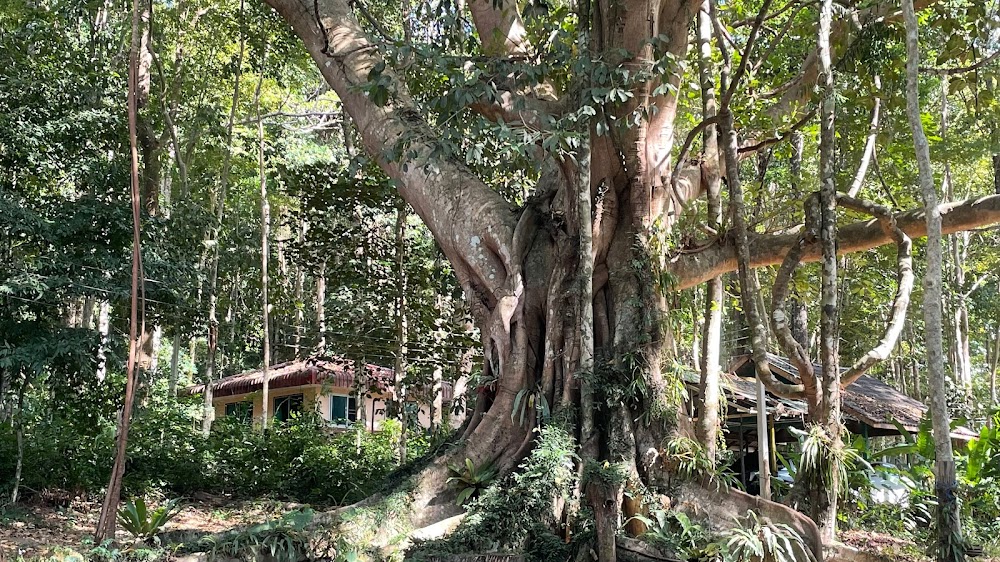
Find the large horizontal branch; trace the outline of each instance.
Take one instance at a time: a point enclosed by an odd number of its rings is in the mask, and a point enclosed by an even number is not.
[[[737,269],[737,262],[735,245],[729,236],[721,241],[697,252],[678,255],[667,264],[668,272],[674,276],[676,289],[688,288],[707,281],[714,277]],[[1000,194],[941,205],[943,234],[948,234],[1000,223]],[[882,229],[877,220],[873,219],[840,227],[836,249],[840,255],[866,250],[893,242],[892,238]],[[752,235],[751,240],[751,267],[759,267],[780,264],[788,252],[799,241],[799,232],[779,235],[769,234]],[[923,210],[912,210],[894,215],[898,226],[911,238],[925,237],[926,233],[925,216]],[[803,246],[801,262],[818,262],[821,256],[818,243],[808,243]]]

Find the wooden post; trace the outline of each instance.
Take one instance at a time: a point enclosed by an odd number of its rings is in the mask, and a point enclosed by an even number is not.
[[[766,500],[771,500],[770,475],[770,465],[768,420],[766,398],[766,392],[763,383],[758,378],[757,383],[757,433],[760,487],[760,497]]]

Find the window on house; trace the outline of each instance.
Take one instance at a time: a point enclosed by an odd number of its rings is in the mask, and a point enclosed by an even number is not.
[[[331,397],[331,413],[330,418],[335,424],[345,426],[358,420],[357,400],[354,396],[341,396],[335,395]]]
[[[273,400],[273,418],[278,421],[286,421],[295,413],[302,413],[304,404],[303,393],[278,397]]]
[[[225,415],[228,417],[232,417],[241,423],[250,424],[252,420],[252,403],[248,401],[229,403],[225,405]]]

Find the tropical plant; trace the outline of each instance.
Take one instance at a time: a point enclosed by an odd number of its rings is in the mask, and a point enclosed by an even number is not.
[[[859,449],[852,446],[833,447],[830,439],[824,428],[819,425],[811,425],[808,430],[804,431],[793,428],[788,429],[799,439],[800,445],[799,467],[796,473],[796,483],[802,482],[807,490],[827,490],[834,489],[833,484],[835,477],[838,482],[849,482],[851,473],[858,469],[873,471],[871,465],[863,458]],[[842,495],[850,491],[845,485],[838,488]]]
[[[534,409],[538,420],[549,421],[551,413],[546,397],[540,389],[532,391],[524,387],[516,394],[511,415],[512,421],[516,418],[520,426],[524,426],[529,411]]]
[[[679,555],[684,559],[701,558],[700,553],[708,541],[708,534],[701,525],[693,521],[683,512],[660,509],[652,509],[649,516],[638,514],[631,518],[642,522],[648,529],[644,537],[652,542],[666,547]]]
[[[221,537],[211,537],[202,542],[202,547],[208,547],[213,558],[223,556],[245,559],[257,559],[262,555],[266,555],[276,562],[297,562],[307,543],[307,534],[305,530],[314,517],[314,511],[309,508],[285,513],[281,518],[256,525],[241,531],[232,532]]]
[[[814,560],[814,556],[799,534],[788,525],[772,523],[761,519],[754,511],[748,511],[744,520],[735,519],[735,526],[722,536],[720,541],[724,543],[723,558],[728,562],[795,562],[801,560]]]
[[[463,505],[468,499],[476,497],[487,488],[497,475],[497,471],[490,462],[477,467],[470,459],[466,458],[463,465],[449,464],[449,469],[452,475],[447,481],[455,484],[458,490],[458,494],[455,501],[457,505]]]
[[[129,533],[137,540],[146,540],[152,538],[172,519],[181,512],[180,499],[169,500],[154,510],[149,510],[144,499],[140,497],[125,503],[118,513],[118,521],[122,528]]]
[[[991,415],[993,423],[982,428],[978,437],[973,439],[969,443],[965,477],[973,486],[986,478],[1000,479],[1000,428],[1000,410]]]

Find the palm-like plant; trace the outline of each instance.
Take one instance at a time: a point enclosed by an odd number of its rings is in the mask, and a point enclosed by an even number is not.
[[[477,496],[489,486],[498,473],[490,462],[478,467],[466,457],[464,465],[457,465],[449,464],[449,469],[452,475],[448,480],[449,483],[455,483],[459,491],[456,500],[456,505],[462,505],[468,500]]]
[[[724,559],[730,562],[795,562],[799,560],[813,561],[814,557],[811,551],[805,544],[801,536],[793,529],[787,525],[767,522],[762,522],[755,512],[748,510],[745,522],[737,521],[737,525],[726,534]]]
[[[153,537],[172,519],[181,511],[178,499],[168,501],[156,509],[150,511],[142,498],[138,498],[124,504],[118,513],[119,524],[137,540],[146,540]]]

